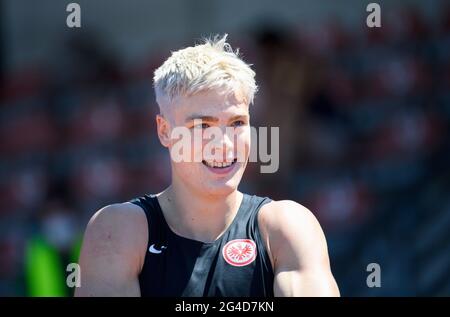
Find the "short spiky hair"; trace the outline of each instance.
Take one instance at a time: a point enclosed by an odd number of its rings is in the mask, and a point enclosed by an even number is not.
[[[235,53],[228,42],[226,42],[227,34],[221,37],[217,35],[210,39],[205,39],[203,43],[192,47],[188,47],[174,52],[154,73],[154,85],[157,102],[160,108],[164,105],[171,102],[178,97],[185,96],[190,96],[199,92],[216,89],[221,89],[234,90],[240,88],[244,93],[249,104],[253,103],[253,99],[258,87],[255,82],[255,72],[239,57],[239,49]]]

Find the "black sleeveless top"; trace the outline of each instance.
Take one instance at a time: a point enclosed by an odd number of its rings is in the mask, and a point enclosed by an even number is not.
[[[206,243],[182,237],[174,233],[167,224],[157,199],[155,195],[147,195],[129,201],[139,206],[145,211],[149,229],[149,238],[144,265],[139,277],[141,296],[199,297],[203,296],[216,297],[273,297],[273,282],[274,276],[270,260],[258,228],[257,215],[262,205],[268,203],[271,199],[244,194],[242,202],[234,219],[223,235],[214,242]]]

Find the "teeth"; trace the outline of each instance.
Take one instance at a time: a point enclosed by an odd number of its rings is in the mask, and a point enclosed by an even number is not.
[[[233,162],[225,163],[227,162],[213,162],[215,161],[211,162],[211,161],[209,162],[205,161],[206,165],[210,167],[221,168],[223,168],[231,166]]]

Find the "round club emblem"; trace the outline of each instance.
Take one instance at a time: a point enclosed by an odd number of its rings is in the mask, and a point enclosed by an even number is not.
[[[222,253],[225,261],[231,265],[240,267],[241,266],[245,266],[251,263],[256,259],[257,251],[256,245],[254,241],[249,239],[236,239],[228,242],[223,248]]]

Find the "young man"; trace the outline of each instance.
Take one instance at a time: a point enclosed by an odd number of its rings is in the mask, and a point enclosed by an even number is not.
[[[80,257],[81,287],[76,290],[76,296],[324,296],[339,296],[339,291],[331,272],[325,237],[319,224],[311,212],[300,204],[289,200],[277,201],[243,193],[237,190],[249,157],[250,141],[250,127],[249,108],[257,89],[253,70],[230,48],[225,36],[174,52],[155,72],[154,83],[160,113],[156,118],[158,136],[163,146],[168,148],[171,154],[172,179],[169,187],[157,195],[147,195],[125,203],[110,205],[99,210],[88,224]],[[173,131],[180,128],[191,137],[184,145],[194,144],[190,150],[182,149],[189,159],[181,160],[174,158],[174,147],[179,146],[180,138],[175,138]],[[204,136],[213,129],[223,131],[223,135],[213,140]],[[214,158],[204,155],[207,145],[214,150]],[[228,129],[233,129],[233,138],[224,132]]]

